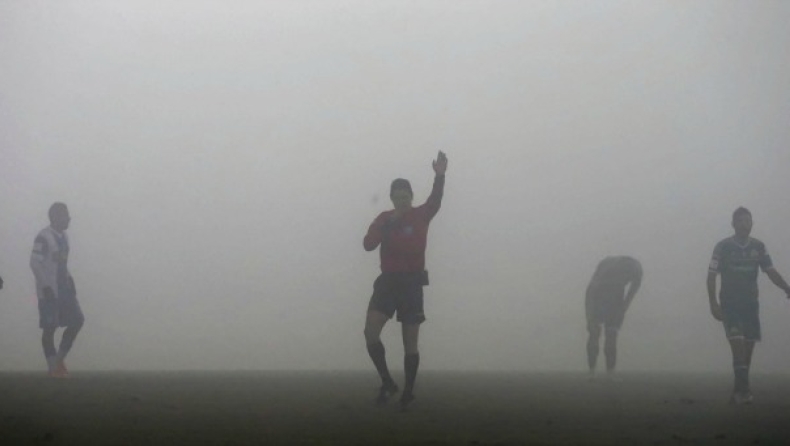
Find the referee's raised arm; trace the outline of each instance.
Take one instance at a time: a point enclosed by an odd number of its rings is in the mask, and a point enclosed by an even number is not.
[[[439,150],[436,160],[433,161],[432,165],[435,175],[431,193],[426,201],[425,205],[428,209],[428,215],[430,219],[437,214],[441,206],[443,195],[445,180],[445,175],[448,165],[448,161],[445,153]]]

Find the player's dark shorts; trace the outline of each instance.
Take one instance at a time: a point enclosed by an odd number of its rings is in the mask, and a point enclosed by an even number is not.
[[[403,273],[383,273],[377,277],[373,285],[374,290],[369,303],[368,311],[374,310],[384,314],[391,318],[397,311],[397,321],[407,324],[419,324],[425,321],[423,298],[423,286],[427,284],[427,277],[424,272],[415,273],[405,272]]]
[[[728,339],[742,338],[749,341],[757,341],[761,340],[761,329],[759,317],[759,301],[755,298],[744,299],[721,300],[721,306],[725,333]]]
[[[39,325],[42,329],[47,328],[51,329],[61,327],[77,326],[84,324],[84,316],[76,296],[72,293],[62,293],[61,297],[57,298],[44,298],[38,300],[39,318]]]
[[[616,330],[620,328],[624,319],[625,306],[622,289],[618,292],[605,292],[597,293],[586,300],[585,304],[588,327],[596,327],[603,324],[606,329],[611,329]]]

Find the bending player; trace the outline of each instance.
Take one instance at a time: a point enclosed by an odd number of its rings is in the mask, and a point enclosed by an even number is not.
[[[599,341],[601,333],[601,325],[604,329],[604,351],[608,376],[612,377],[616,364],[616,350],[617,336],[627,310],[640,287],[643,274],[641,265],[636,259],[626,256],[605,257],[599,264],[587,288],[585,301],[588,335],[587,348],[587,354],[590,377],[594,376],[599,349]],[[625,289],[628,284],[628,290],[626,294]]]

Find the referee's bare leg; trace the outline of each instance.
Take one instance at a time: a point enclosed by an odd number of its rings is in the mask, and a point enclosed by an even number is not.
[[[380,335],[384,326],[390,318],[386,315],[376,310],[370,310],[367,314],[366,322],[364,332],[369,355],[380,376],[382,383],[376,402],[383,405],[391,395],[397,393],[398,388],[391,376],[387,366],[385,348],[380,339]]]
[[[420,360],[418,345],[420,323],[402,323],[402,332],[404,348],[404,361],[405,381],[404,390],[401,396],[401,405],[405,406],[415,399],[413,392]]]

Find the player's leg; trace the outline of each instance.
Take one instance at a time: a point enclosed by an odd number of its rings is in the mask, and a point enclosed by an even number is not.
[[[403,337],[403,369],[406,379],[400,402],[404,408],[414,400],[414,384],[417,379],[417,370],[420,366],[420,352],[418,346],[420,335],[420,326],[425,320],[425,313],[423,305],[423,283],[418,280],[413,280],[403,287],[401,297],[398,301],[398,320],[401,324],[401,330]]]
[[[57,367],[59,372],[64,374],[68,373],[65,363],[66,357],[70,351],[77,336],[84,324],[84,320],[77,323],[67,326],[63,333],[57,354]]]
[[[588,336],[586,347],[588,368],[591,375],[595,372],[600,346],[599,348],[599,341],[601,333],[601,326],[592,321],[587,324]]]
[[[592,299],[586,299],[585,304],[588,337],[586,347],[588,368],[591,376],[594,374],[600,347],[599,346],[599,341],[601,333],[601,324],[597,315],[595,303]]]
[[[606,363],[607,372],[611,375],[615,370],[617,359],[617,342],[618,334],[624,318],[625,308],[625,303],[620,295],[618,298],[613,300],[607,310],[607,314],[604,324],[605,329],[604,352]]]
[[[54,339],[56,328],[50,326],[42,329],[42,338],[41,340],[44,354],[47,364],[48,372],[51,376],[55,375],[57,362],[57,351],[55,347]]]
[[[741,403],[751,403],[753,399],[751,392],[749,379],[751,362],[755,345],[761,338],[761,330],[759,318],[759,310],[757,306],[748,309],[743,316],[743,329],[742,356],[742,388],[740,400]]]
[[[733,393],[730,401],[734,403],[740,403],[742,393],[745,392],[748,386],[748,369],[746,351],[746,344],[743,329],[742,321],[739,314],[726,306],[723,306],[723,324],[731,350],[733,373]]]
[[[728,340],[731,348],[733,371],[734,380],[733,389],[733,400],[735,403],[742,393],[748,391],[748,368],[746,354],[746,343],[743,336],[739,334],[728,337]]]
[[[364,331],[368,353],[381,379],[382,383],[378,399],[381,402],[385,402],[389,394],[393,394],[397,392],[397,386],[391,376],[387,365],[385,348],[380,339],[380,335],[384,326],[389,319],[389,316],[376,310],[369,310],[367,314],[366,322]]]
[[[748,403],[752,400],[749,383],[749,369],[755,341],[760,340],[760,331],[759,320],[757,316],[757,308],[743,308],[730,305],[723,305],[723,324],[728,340],[731,349],[734,381],[731,402],[738,403]]]
[[[422,282],[413,279],[405,284],[398,300],[397,319],[402,325],[402,336],[404,348],[404,363],[405,385],[400,402],[403,408],[414,400],[414,388],[420,360],[418,345],[420,326],[425,320],[423,290]]]
[[[382,381],[376,401],[380,404],[385,403],[389,396],[397,392],[398,388],[391,376],[387,366],[385,349],[380,337],[381,331],[388,320],[395,314],[395,305],[392,289],[393,284],[391,278],[382,274],[374,281],[374,290],[369,303],[364,332],[368,353]]]
[[[606,326],[604,332],[604,353],[606,361],[606,368],[608,373],[613,373],[616,365],[617,353],[617,344],[618,328],[614,326]]]
[[[373,362],[383,379],[386,377],[389,378],[389,373],[386,365],[385,350],[380,338],[380,335],[389,317],[385,314],[375,310],[368,310],[364,330],[364,334],[368,352]]]
[[[750,381],[749,377],[750,373],[751,360],[755,344],[755,340],[745,338],[743,342],[743,352],[744,370],[742,398],[742,403],[750,403],[753,401],[753,397],[751,393]]]
[[[744,347],[743,345],[744,353],[744,361],[746,366],[750,368],[754,349],[755,345],[756,345],[756,341],[751,339],[744,339]]]
[[[76,338],[84,324],[84,317],[76,297],[64,302],[63,308],[61,310],[61,322],[66,323],[66,328],[63,333],[57,354],[57,369],[60,374],[65,375],[68,373],[65,363],[65,359],[71,349]]]
[[[54,341],[55,332],[59,324],[59,313],[57,300],[52,296],[42,298],[38,300],[39,319],[39,326],[42,330],[42,337],[41,342],[48,369],[49,376],[55,376],[57,361],[57,352]]]
[[[419,366],[420,358],[418,346],[420,323],[402,323],[402,333],[404,349],[404,365],[405,381],[404,390],[401,399],[401,404],[405,405],[411,402],[414,398],[414,387]]]

